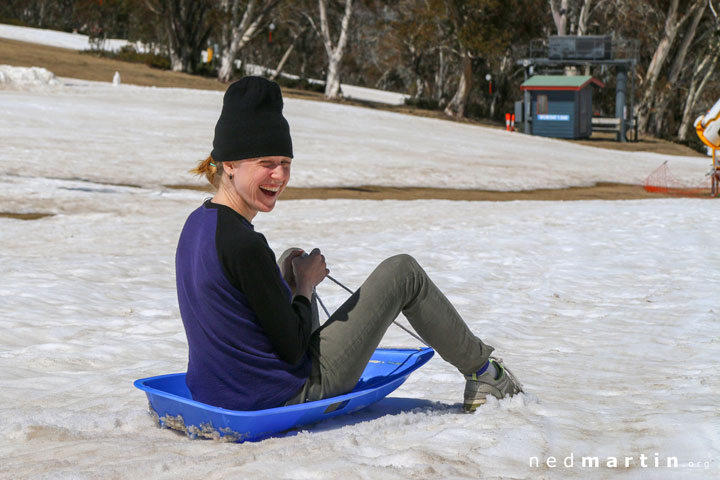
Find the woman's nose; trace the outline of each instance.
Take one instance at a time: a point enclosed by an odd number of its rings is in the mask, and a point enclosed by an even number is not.
[[[281,165],[278,165],[272,170],[271,175],[273,178],[280,179],[286,179],[289,175],[289,169],[288,169]]]

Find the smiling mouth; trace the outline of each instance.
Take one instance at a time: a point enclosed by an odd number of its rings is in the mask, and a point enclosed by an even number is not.
[[[264,185],[259,187],[262,192],[266,195],[272,197],[274,197],[278,195],[281,187],[278,185],[272,186],[274,185]]]

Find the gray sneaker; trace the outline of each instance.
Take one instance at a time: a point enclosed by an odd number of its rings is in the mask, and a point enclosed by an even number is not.
[[[493,378],[488,372],[482,374],[478,376],[474,373],[471,375],[466,375],[466,384],[464,394],[463,410],[468,413],[472,413],[480,406],[486,403],[486,396],[492,395],[500,400],[507,396],[514,396],[515,394],[523,392],[522,385],[516,378],[504,365],[501,359],[491,358],[488,361],[492,362],[499,374],[497,379]]]

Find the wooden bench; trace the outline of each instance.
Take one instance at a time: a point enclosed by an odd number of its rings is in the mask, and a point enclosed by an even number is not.
[[[621,119],[613,117],[592,117],[592,132],[607,132],[616,133],[619,137],[621,126]],[[634,132],[634,139],[637,140],[637,130],[633,128],[635,122],[629,119],[626,123],[626,139],[629,135],[627,134],[632,131]]]

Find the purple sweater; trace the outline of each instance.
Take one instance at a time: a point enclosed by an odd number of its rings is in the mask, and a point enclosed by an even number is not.
[[[255,410],[280,406],[298,391],[310,373],[311,361],[307,352],[311,333],[311,310],[309,300],[301,295],[292,299],[290,290],[280,273],[273,253],[263,235],[254,231],[253,225],[231,208],[207,201],[189,216],[181,233],[176,254],[176,279],[179,306],[189,345],[189,358],[186,382],[194,400],[215,406],[236,410]]]

